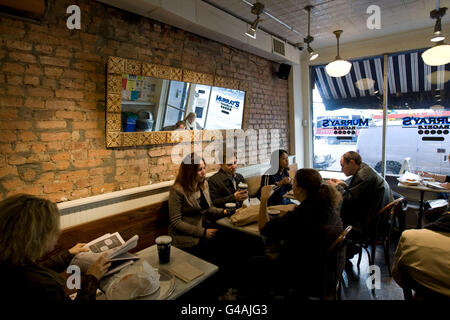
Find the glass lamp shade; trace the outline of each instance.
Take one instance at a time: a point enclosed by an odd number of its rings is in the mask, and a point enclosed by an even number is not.
[[[422,58],[427,65],[434,66],[444,65],[448,63],[450,63],[450,45],[446,44],[441,44],[433,47],[429,49],[422,53]]]
[[[250,26],[245,34],[251,38],[256,39],[256,31],[254,28],[253,30],[251,26]]]
[[[340,59],[336,59],[336,60],[328,64],[325,68],[328,75],[332,77],[340,77],[344,76],[350,72],[352,65],[351,63],[345,60]]]

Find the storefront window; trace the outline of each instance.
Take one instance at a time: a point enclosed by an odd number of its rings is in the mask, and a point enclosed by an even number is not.
[[[450,174],[450,165],[448,157],[450,153],[450,111],[449,82],[450,66],[431,67],[424,64],[421,58],[422,49],[410,52],[397,53],[388,56],[388,98],[386,140],[386,161],[385,165],[387,174],[398,174],[403,163],[408,163],[413,171],[422,170],[445,174]],[[325,74],[324,66],[311,67],[314,77],[313,102],[313,128],[314,168],[324,170],[340,170],[339,157],[346,151],[354,150],[360,153],[365,162],[381,173],[382,165],[383,99],[383,55],[352,61],[352,70],[348,75],[340,78],[332,78]]]

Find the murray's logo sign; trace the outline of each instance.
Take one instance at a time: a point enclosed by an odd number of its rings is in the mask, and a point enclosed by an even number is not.
[[[450,116],[432,117],[417,117],[411,116],[402,118],[402,126],[406,128],[417,127],[419,134],[448,134],[450,129]]]

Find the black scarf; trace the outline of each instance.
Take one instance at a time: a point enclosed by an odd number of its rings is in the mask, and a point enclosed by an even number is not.
[[[435,221],[425,225],[424,228],[435,231],[440,232],[445,232],[450,233],[450,213],[444,213],[440,218]]]

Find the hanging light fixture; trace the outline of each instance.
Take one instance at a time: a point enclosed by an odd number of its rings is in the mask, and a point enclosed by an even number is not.
[[[304,37],[304,41],[307,45],[307,49],[309,56],[309,60],[312,61],[316,59],[319,55],[319,54],[314,51],[310,46],[310,44],[314,39],[310,34],[310,12],[313,7],[312,5],[309,5],[304,8],[308,11],[308,35],[305,39]]]
[[[264,5],[262,3],[256,2],[252,7],[251,11],[252,13],[257,15],[256,19],[254,20],[252,24],[248,26],[247,32],[245,34],[250,37],[254,39],[256,39],[256,31],[258,27],[260,20],[260,14],[262,13],[264,9]]]
[[[329,63],[325,68],[326,71],[329,76],[336,77],[340,77],[344,76],[350,72],[352,65],[351,63],[345,60],[341,59],[340,55],[339,54],[339,38],[343,31],[341,30],[337,30],[333,32],[335,34],[337,41],[337,55],[334,61]]]
[[[442,35],[441,26],[441,18],[445,15],[447,8],[439,8],[439,3],[438,1],[436,9],[430,12],[430,17],[436,20],[433,37],[430,41],[435,42],[435,45],[421,54],[422,58],[425,64],[432,66],[436,66],[443,65],[450,63],[450,45],[444,43],[445,36]]]

